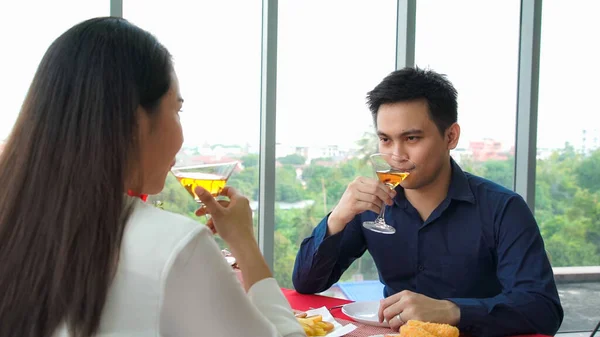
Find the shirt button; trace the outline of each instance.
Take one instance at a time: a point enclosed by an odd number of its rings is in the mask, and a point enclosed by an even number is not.
[[[424,270],[424,266],[422,265],[418,265],[418,271],[423,271]]]

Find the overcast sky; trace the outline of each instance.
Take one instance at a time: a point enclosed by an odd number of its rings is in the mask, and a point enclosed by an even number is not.
[[[280,143],[299,145],[334,144],[351,147],[361,135],[372,128],[370,115],[365,105],[365,94],[394,68],[396,0],[279,0],[277,138]],[[261,0],[200,1],[176,0],[168,1],[124,0],[124,16],[157,36],[173,53],[185,103],[183,117],[186,145],[209,143],[238,144],[258,144],[259,128],[261,28]],[[416,64],[448,75],[459,92],[459,122],[463,128],[460,146],[467,147],[468,141],[489,138],[499,139],[508,148],[514,144],[518,57],[519,1],[443,0],[419,0],[417,9]],[[538,142],[538,147],[562,147],[565,141],[580,144],[582,129],[600,129],[600,112],[595,99],[600,87],[600,48],[594,47],[600,32],[600,21],[594,17],[600,10],[600,2],[592,0],[544,1],[542,36]],[[86,18],[109,15],[109,0],[92,0],[8,1],[1,6],[6,14],[0,22],[0,41],[11,51],[0,54],[2,109],[0,116],[0,140],[8,136],[39,61],[50,43],[72,25]]]

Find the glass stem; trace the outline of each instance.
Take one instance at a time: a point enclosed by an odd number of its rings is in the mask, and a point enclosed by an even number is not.
[[[385,209],[387,205],[384,202],[381,208],[381,209],[381,210],[379,214],[375,220],[374,222],[377,224],[385,224],[384,213],[385,215]]]

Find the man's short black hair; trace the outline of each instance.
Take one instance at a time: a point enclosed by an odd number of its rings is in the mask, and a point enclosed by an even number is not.
[[[424,70],[417,67],[408,67],[395,71],[387,76],[371,91],[367,95],[367,103],[372,114],[376,126],[377,120],[377,114],[381,105],[402,102],[425,99],[428,105],[430,117],[435,124],[442,135],[448,127],[457,121],[457,92],[450,81],[442,74],[437,73],[432,70]]]

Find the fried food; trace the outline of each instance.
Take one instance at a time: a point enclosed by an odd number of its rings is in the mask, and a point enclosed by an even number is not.
[[[437,336],[433,334],[418,326],[413,326],[406,324],[400,327],[400,337],[435,337]]]
[[[311,337],[314,336],[325,336],[334,329],[334,325],[332,323],[323,321],[321,315],[315,315],[307,317],[306,313],[297,313],[296,318],[303,328],[307,336]]]
[[[410,320],[400,328],[400,337],[459,337],[459,331],[456,327],[446,324],[442,324],[425,322],[414,320]]]
[[[432,334],[438,337],[459,337],[459,329],[455,327],[448,324],[429,323],[415,320],[408,320],[407,325],[411,326],[415,326],[419,327]]]

